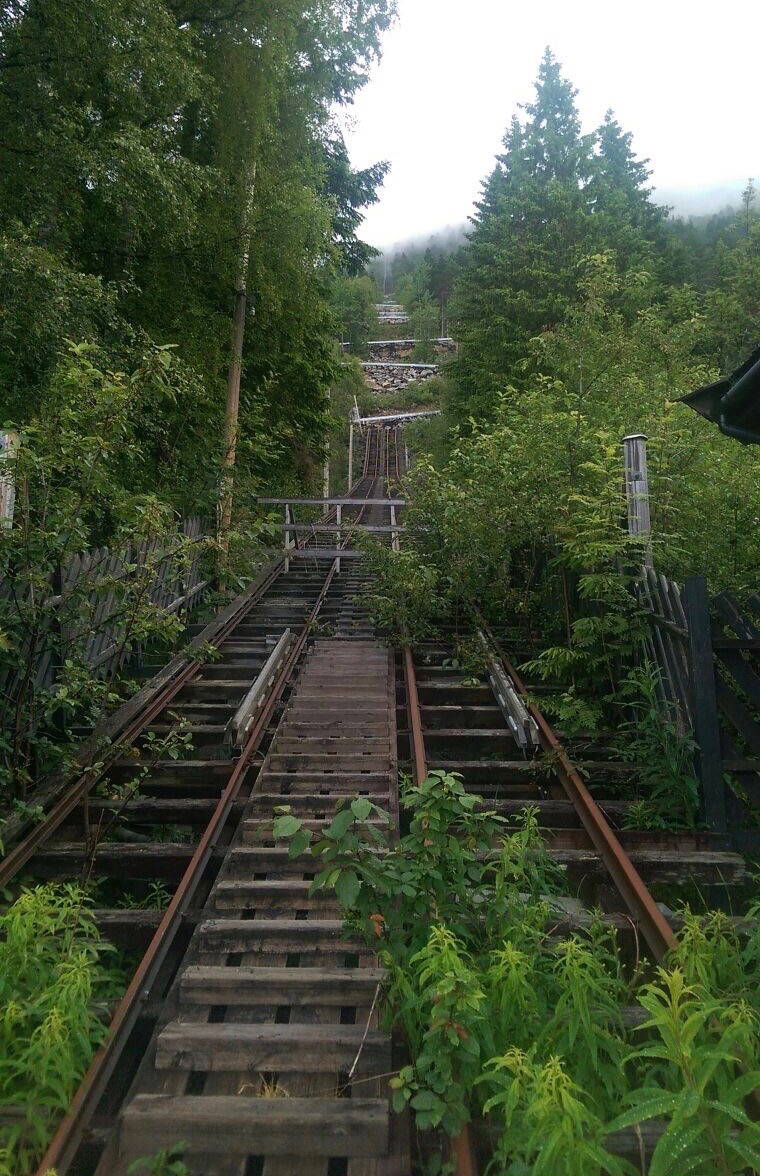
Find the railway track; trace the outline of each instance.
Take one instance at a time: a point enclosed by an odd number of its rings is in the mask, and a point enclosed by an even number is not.
[[[636,767],[611,762],[602,744],[584,749],[584,776],[528,696],[516,670],[490,643],[489,671],[473,679],[458,668],[452,632],[424,647],[396,655],[378,639],[357,597],[368,576],[351,552],[352,527],[376,528],[383,542],[397,543],[397,517],[388,492],[401,482],[401,446],[398,429],[368,429],[362,476],[344,501],[310,530],[304,524],[298,542],[195,640],[218,645],[218,660],[176,665],[144,692],[105,771],[114,796],[85,777],[56,802],[43,822],[0,863],[0,879],[98,877],[101,895],[126,890],[138,899],[159,878],[172,894],[165,910],[100,905],[96,917],[108,937],[143,954],[108,1035],[38,1170],[120,1176],[132,1162],[183,1142],[189,1172],[225,1176],[403,1176],[413,1171],[407,1125],[389,1112],[387,1079],[401,1064],[398,1047],[377,1025],[377,996],[382,979],[372,949],[347,937],[332,893],[307,894],[315,866],[311,857],[292,857],[272,836],[273,812],[284,804],[317,831],[329,823],[339,800],[364,794],[398,817],[397,769],[409,769],[421,780],[431,768],[461,772],[469,790],[510,821],[528,804],[536,806],[552,856],[564,867],[576,900],[568,901],[562,930],[587,926],[592,906],[601,907],[629,957],[645,942],[652,961],[664,957],[676,922],[654,902],[658,886],[694,884],[721,905],[729,887],[746,882],[745,862],[707,834],[680,836],[620,831],[628,807],[618,787]],[[474,1172],[487,1158],[487,1141],[465,1135],[458,1143],[458,1173]],[[150,751],[179,725],[192,736],[192,750],[176,761]],[[93,841],[92,828],[116,815],[121,839]],[[137,768],[140,790],[128,796]]]

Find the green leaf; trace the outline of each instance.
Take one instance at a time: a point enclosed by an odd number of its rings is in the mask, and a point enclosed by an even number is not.
[[[411,1105],[415,1110],[422,1111],[440,1111],[443,1107],[442,1100],[433,1092],[429,1090],[420,1090],[411,1100]]]
[[[273,827],[273,835],[275,839],[287,838],[292,836],[300,830],[303,824],[302,820],[289,814],[278,817],[274,822]]]
[[[290,843],[288,850],[288,857],[291,859],[297,858],[304,853],[312,839],[312,831],[306,829],[302,829],[295,834]]]
[[[668,1129],[658,1142],[649,1169],[649,1176],[683,1176],[694,1170],[693,1157],[689,1157],[688,1152],[694,1142],[704,1131],[704,1124],[698,1119],[673,1130]]]
[[[361,882],[355,871],[351,870],[341,872],[335,883],[335,892],[342,906],[347,907],[353,906],[361,890]]]
[[[366,798],[360,797],[351,802],[351,811],[358,820],[362,821],[366,821],[370,814],[373,808],[372,803]]]
[[[326,836],[337,841],[344,837],[354,820],[354,815],[351,809],[346,809],[336,815],[326,831]]]
[[[663,1091],[640,1101],[634,1107],[615,1118],[606,1127],[606,1133],[615,1132],[652,1118],[669,1115],[677,1104],[679,1095]]]
[[[754,1145],[751,1139],[747,1139],[748,1132],[743,1132],[739,1137],[727,1135],[724,1141],[726,1148],[736,1153],[747,1167],[753,1171],[760,1170],[760,1148]],[[752,1134],[757,1138],[757,1125],[752,1124]]]

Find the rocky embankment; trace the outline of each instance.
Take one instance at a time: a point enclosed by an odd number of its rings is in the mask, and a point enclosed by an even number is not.
[[[406,389],[410,384],[423,382],[430,379],[439,373],[439,367],[435,364],[383,363],[362,363],[362,367],[366,384],[372,391],[384,393],[400,391]]]

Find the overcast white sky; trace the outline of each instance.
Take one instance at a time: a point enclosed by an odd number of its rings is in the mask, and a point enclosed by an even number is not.
[[[760,31],[760,0],[726,0],[708,5],[695,0],[432,0],[399,0],[400,20],[385,38],[383,59],[354,105],[346,135],[354,165],[360,167],[384,158],[393,164],[378,204],[368,211],[362,236],[380,246],[464,221],[500,146],[501,137],[518,102],[529,101],[544,47],[549,44],[576,88],[584,131],[596,127],[610,106],[625,130],[633,131],[636,154],[651,159],[654,184],[671,203],[673,190],[710,188],[729,183],[739,192],[749,174],[760,178],[758,35]]]

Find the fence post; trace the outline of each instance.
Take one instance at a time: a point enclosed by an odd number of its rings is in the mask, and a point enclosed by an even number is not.
[[[18,446],[19,438],[18,433],[14,430],[0,430],[0,529],[11,529],[13,522],[15,503],[15,480],[13,470],[13,463]]]
[[[653,566],[651,542],[651,526],[646,445],[647,437],[643,434],[633,434],[623,438],[626,501],[628,510],[628,533],[634,537],[639,536],[646,537],[646,546],[644,552],[644,563],[648,568]]]
[[[713,832],[724,832],[726,828],[725,793],[717,703],[708,593],[705,576],[693,575],[686,578],[682,597],[688,624],[690,683],[694,737],[697,744],[697,764],[701,787],[703,816],[706,824]]]

